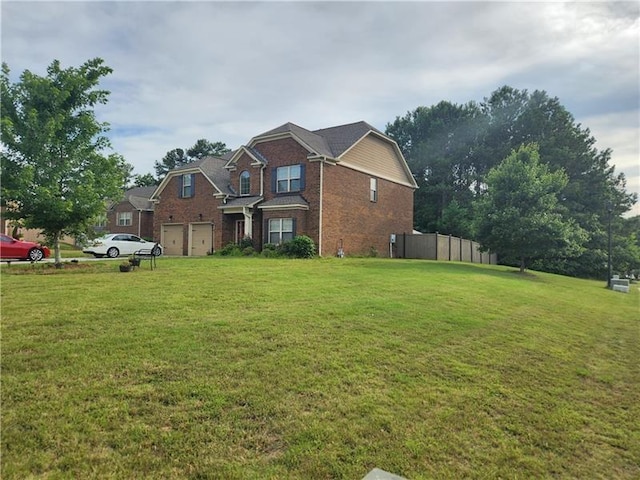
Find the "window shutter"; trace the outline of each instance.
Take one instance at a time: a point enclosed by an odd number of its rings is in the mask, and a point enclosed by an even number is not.
[[[183,186],[183,178],[180,174],[176,177],[178,181],[178,198],[182,198]]]
[[[270,243],[269,230],[268,226],[269,224],[269,220],[267,219],[265,220],[264,221],[263,244],[265,244]]]
[[[294,218],[292,218],[292,235],[294,239],[296,236],[296,228],[297,220],[294,216]]]
[[[277,191],[277,168],[272,168],[271,175],[271,187],[272,193],[276,193]]]
[[[300,191],[304,190],[305,188],[305,180],[306,166],[305,164],[301,164],[300,167]]]
[[[191,197],[194,197],[195,195],[195,178],[196,174],[192,172],[191,177]]]

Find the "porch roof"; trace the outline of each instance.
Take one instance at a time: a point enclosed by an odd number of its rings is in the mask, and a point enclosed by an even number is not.
[[[234,209],[244,207],[253,207],[259,202],[263,200],[263,196],[247,196],[245,197],[239,197],[230,199],[223,205],[217,208],[224,210],[229,209]]]
[[[309,204],[302,196],[298,195],[290,195],[286,196],[282,196],[274,198],[263,203],[258,206],[258,208],[263,209],[287,209],[296,208],[307,209],[309,208]]]

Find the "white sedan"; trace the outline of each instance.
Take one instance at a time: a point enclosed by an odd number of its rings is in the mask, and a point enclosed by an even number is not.
[[[88,246],[83,249],[83,253],[91,254],[98,258],[106,256],[111,258],[115,258],[122,255],[129,255],[133,254],[139,250],[144,249],[153,250],[153,254],[156,256],[162,255],[162,246],[153,242],[147,241],[135,235],[122,233],[117,233],[104,236],[95,240]]]

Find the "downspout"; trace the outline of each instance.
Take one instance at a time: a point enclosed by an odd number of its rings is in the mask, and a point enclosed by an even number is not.
[[[319,227],[318,250],[318,255],[322,258],[322,249],[323,227],[323,179],[324,165],[324,161],[320,161],[320,181],[319,204]]]
[[[264,197],[264,170],[266,166],[265,167],[264,163],[260,169],[260,196],[263,197]]]

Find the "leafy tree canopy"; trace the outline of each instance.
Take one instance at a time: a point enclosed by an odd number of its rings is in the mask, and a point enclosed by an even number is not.
[[[174,149],[167,152],[161,161],[156,161],[154,165],[158,181],[162,180],[169,171],[207,156],[214,156],[219,157],[231,151],[226,146],[226,144],[221,142],[211,142],[205,139],[199,139],[192,147],[186,150],[179,148]]]
[[[574,255],[579,253],[587,235],[573,220],[564,218],[557,198],[569,180],[562,170],[551,172],[547,165],[540,163],[537,144],[530,144],[513,151],[503,162],[490,170],[486,177],[487,190],[475,200],[476,237],[485,249],[490,250],[507,259],[517,259],[522,272],[526,269],[528,260]]]
[[[154,186],[158,184],[156,178],[150,173],[142,175],[138,174],[133,176],[133,185],[136,187],[145,187]]]
[[[419,185],[414,202],[414,226],[421,231],[436,231],[462,236],[472,236],[473,203],[486,186],[486,174],[514,150],[531,143],[537,143],[540,162],[548,167],[550,172],[563,171],[568,178],[560,194],[564,217],[571,219],[589,233],[584,252],[572,258],[543,259],[534,263],[535,267],[544,270],[577,276],[598,277],[605,275],[603,255],[606,259],[608,204],[612,205],[615,225],[637,200],[636,195],[627,193],[624,174],[617,174],[610,164],[613,152],[609,149],[599,151],[589,130],[578,124],[557,98],[550,97],[543,91],[530,92],[505,86],[498,89],[480,103],[472,102],[462,105],[442,102],[430,107],[420,107],[387,125],[386,132],[397,141]]]
[[[1,116],[1,141],[2,202],[8,207],[7,217],[22,219],[25,227],[41,229],[55,248],[56,262],[60,264],[59,239],[63,234],[78,235],[88,230],[94,218],[104,211],[106,200],[120,195],[131,169],[120,155],[103,153],[111,146],[105,134],[109,126],[95,118],[94,106],[106,103],[109,92],[98,88],[101,78],[113,72],[101,59],[95,58],[78,67],[62,68],[57,60],[51,63],[44,77],[25,70],[16,83],[11,83],[9,67],[3,63],[0,81],[2,109]]]

